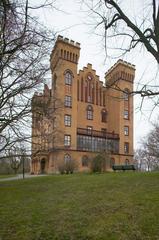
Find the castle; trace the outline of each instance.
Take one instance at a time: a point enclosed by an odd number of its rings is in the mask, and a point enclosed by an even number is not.
[[[78,62],[80,54],[80,44],[59,35],[50,57],[50,64],[52,75],[52,86],[50,90],[46,84],[42,93],[35,93],[32,99],[32,156],[31,169],[32,173],[52,173],[58,171],[58,166],[62,161],[66,162],[72,159],[77,162],[79,171],[84,171],[89,169],[89,160],[101,152],[109,152],[111,159],[108,168],[115,164],[127,164],[132,163],[133,157],[133,96],[130,94],[133,90],[133,84],[135,73],[135,66],[122,60],[118,60],[105,74],[105,84],[102,82],[90,63],[77,73]]]

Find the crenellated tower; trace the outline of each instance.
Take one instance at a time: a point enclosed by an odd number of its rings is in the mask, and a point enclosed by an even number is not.
[[[54,98],[61,101],[61,106],[57,109],[56,113],[55,126],[61,134],[58,133],[59,141],[55,141],[55,147],[76,150],[76,141],[77,115],[77,66],[80,53],[80,44],[71,40],[67,38],[63,38],[62,36],[58,36],[58,37],[53,50],[51,54],[50,61],[50,65],[52,73],[52,94]]]
[[[120,139],[119,150],[120,157],[119,162],[131,162],[133,154],[133,96],[132,91],[133,93],[133,87],[135,72],[135,66],[127,62],[122,60],[118,60],[116,64],[115,64],[106,72],[105,76],[107,91],[107,96],[109,116],[108,121],[109,131],[114,131],[119,134]],[[130,158],[125,159],[125,156],[130,156]]]

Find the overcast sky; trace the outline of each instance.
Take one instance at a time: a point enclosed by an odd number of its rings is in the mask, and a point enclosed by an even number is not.
[[[40,20],[45,25],[54,30],[56,33],[81,43],[81,49],[79,63],[79,70],[88,64],[86,63],[92,63],[93,67],[96,71],[97,75],[99,75],[101,81],[104,81],[104,73],[119,59],[110,58],[106,58],[106,54],[104,48],[104,42],[102,37],[96,35],[94,27],[93,22],[95,23],[97,19],[90,19],[89,13],[87,7],[79,3],[81,1],[75,0],[69,0],[65,1],[61,0],[56,0],[56,5],[57,10],[46,9],[39,12]],[[123,59],[136,65],[136,75],[134,88],[140,87],[141,88],[144,83],[154,84],[156,77],[157,65],[153,58],[143,49],[138,49],[132,53],[128,53]],[[148,132],[151,127],[150,121],[156,120],[156,113],[158,113],[158,108],[157,106],[150,119],[150,115],[152,108],[152,100],[144,101],[145,103],[142,108],[142,112],[138,110],[141,102],[141,98],[135,96],[134,113],[135,111],[134,121],[134,131],[135,139],[134,144],[136,148],[140,142],[140,138],[144,136]],[[135,18],[137,11],[143,14],[146,12],[142,10],[146,7],[147,0],[136,0],[134,1],[130,0],[126,0],[125,10],[129,15],[129,10],[131,10],[132,17]],[[112,49],[112,56],[114,56],[114,53]],[[32,0],[36,3],[38,1]],[[110,50],[109,52],[110,56],[111,54]],[[138,13],[138,17],[140,16]]]

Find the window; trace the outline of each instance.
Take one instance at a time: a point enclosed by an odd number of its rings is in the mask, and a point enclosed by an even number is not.
[[[103,122],[107,122],[107,112],[104,108],[101,112],[101,121]]]
[[[71,136],[69,135],[64,135],[64,146],[65,146],[69,147],[71,144]]]
[[[124,135],[127,136],[129,135],[129,127],[128,126],[124,126]]]
[[[88,96],[88,102],[91,103],[92,102],[91,97],[92,96]]]
[[[77,149],[80,150],[84,151],[99,152],[106,150],[107,150],[114,153],[118,153],[119,151],[119,140],[115,140],[97,137],[95,137],[91,135],[77,135]]]
[[[71,161],[71,156],[69,154],[65,154],[64,159],[65,164],[66,163],[70,161]]]
[[[124,101],[128,101],[129,99],[129,89],[124,89],[123,95]]]
[[[126,142],[124,144],[124,153],[129,153],[129,144],[130,143]]]
[[[64,122],[65,126],[71,126],[71,115],[65,115],[64,118]]]
[[[65,77],[65,84],[68,85],[72,85],[72,74],[70,72],[66,72]]]
[[[127,158],[125,161],[125,165],[129,165],[129,160]]]
[[[92,133],[93,127],[91,126],[87,126],[87,131],[88,135],[91,135]]]
[[[82,158],[82,166],[84,167],[88,167],[89,161],[89,159],[87,155],[84,155]]]
[[[124,119],[129,119],[129,111],[128,110],[124,110]]]
[[[65,96],[65,106],[68,107],[72,107],[72,97],[70,96]]]
[[[87,119],[89,120],[93,120],[93,108],[90,104],[87,108]]]

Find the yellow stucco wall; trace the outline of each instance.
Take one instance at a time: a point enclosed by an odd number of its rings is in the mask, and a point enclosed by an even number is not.
[[[45,149],[46,154],[44,158],[46,159],[45,171],[49,173],[57,171],[58,162],[63,161],[65,154],[69,152],[70,156],[77,161],[79,171],[86,170],[82,167],[81,162],[82,156],[86,155],[91,158],[98,153],[77,151],[77,128],[86,128],[89,126],[93,127],[93,130],[99,131],[103,128],[110,132],[114,132],[119,135],[120,139],[119,144],[119,154],[111,156],[115,159],[115,164],[123,164],[127,158],[132,163],[133,147],[133,98],[130,94],[128,103],[126,103],[123,98],[123,90],[128,88],[131,93],[133,90],[133,83],[135,72],[135,67],[129,63],[119,60],[106,74],[106,86],[101,82],[91,64],[89,64],[77,73],[78,60],[80,55],[80,44],[63,38],[60,35],[50,56],[50,65],[52,73],[52,87],[50,91],[52,102],[48,107],[52,108],[56,105],[57,111],[52,113],[52,120],[54,117],[54,130],[51,129],[52,125],[46,121],[43,120],[44,124],[49,125],[48,129],[54,136],[54,142],[50,142],[49,145],[50,150]],[[85,84],[92,84],[92,88],[98,84],[99,92],[94,94],[94,103],[84,100],[86,99],[81,100],[81,88],[78,93],[79,101],[77,96],[78,86],[82,85],[81,80]],[[42,157],[39,153],[38,156],[32,158],[32,172],[40,172],[41,165],[40,165]],[[39,141],[39,151],[41,145],[39,138],[34,136],[37,133],[35,120],[33,124],[32,150],[35,152],[35,146]],[[72,85],[68,88],[65,84],[64,77],[67,70],[71,71],[73,78]],[[93,120],[87,120],[86,109],[89,104],[93,107]],[[68,149],[64,147],[64,135],[66,134],[71,136],[71,145]],[[72,107],[64,107],[64,97],[67,95],[72,97]],[[72,116],[71,127],[65,126],[64,121],[64,114],[68,114]],[[101,122],[101,113],[102,109],[106,109],[108,113],[107,118],[107,122]],[[129,142],[129,154],[124,154],[124,143]],[[124,119],[124,110],[129,109],[129,119]],[[129,136],[124,135],[124,126],[129,126]],[[105,107],[103,104],[104,94],[105,96]],[[54,151],[53,148],[58,148],[58,151]],[[89,74],[92,79],[87,79]],[[97,95],[98,97],[98,105],[96,102]],[[102,100],[100,105],[100,93]],[[52,103],[56,98],[55,105]],[[35,115],[35,110],[33,110],[33,115]],[[47,91],[43,93],[44,97]]]

